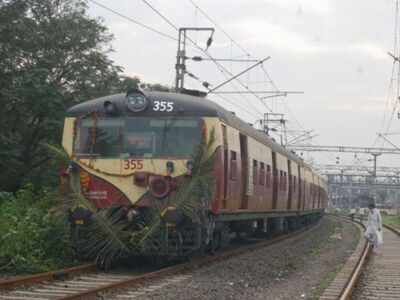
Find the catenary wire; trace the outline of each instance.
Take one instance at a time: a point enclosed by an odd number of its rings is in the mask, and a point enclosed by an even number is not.
[[[153,32],[167,38],[176,42],[178,41],[178,39],[173,37],[149,26],[143,23],[125,15],[117,11],[102,4],[95,0],[87,0],[90,2],[114,14],[124,19],[137,25]],[[239,108],[239,109],[244,110],[243,107],[239,106],[231,101],[227,101],[224,97],[219,97],[232,104]],[[200,46],[199,46],[194,42],[193,41],[194,46],[203,51]],[[255,113],[259,113],[259,110],[253,106],[252,108],[254,109]],[[171,23],[170,25],[174,27],[176,29],[174,25]],[[149,5],[151,5],[146,1],[144,2]],[[153,6],[150,7],[154,10]],[[249,113],[248,109],[246,111]],[[167,22],[167,18],[165,21]]]
[[[231,76],[233,76],[234,75],[221,64],[216,61],[209,53],[209,52],[200,47],[198,44],[189,37],[187,37],[187,40],[206,55],[220,70],[222,74],[226,77],[227,77],[225,73],[226,73]],[[168,24],[176,30],[179,30],[178,27],[174,24],[157,9],[146,0],[142,0],[144,3],[158,15]],[[240,79],[236,78],[235,80],[244,88],[247,90],[260,101],[260,102],[268,111],[272,111],[270,107],[264,102],[262,98],[258,96],[255,92],[249,89]]]
[[[174,41],[178,41],[178,39],[170,35],[153,28],[143,23],[125,15],[121,13],[102,4],[95,0],[87,0],[90,2],[120,17],[126,19],[126,20],[155,33]]]
[[[385,105],[381,127],[380,131],[384,131],[386,132],[390,130],[391,124],[399,101],[398,96],[399,83],[400,67],[397,62],[398,67],[397,78],[397,96],[395,99],[391,113],[390,113],[387,126],[385,126],[387,110],[388,110],[391,96],[391,92],[393,88],[394,76],[396,65],[396,61],[394,58],[392,65],[391,75],[386,98]],[[395,5],[394,31],[393,52],[393,56],[398,57],[399,55],[398,43],[399,33],[399,0],[396,0]],[[380,138],[381,137],[377,136],[374,141],[373,146],[375,146]],[[382,140],[381,147],[385,144],[384,138],[380,140]]]
[[[240,49],[249,57],[251,57],[251,54],[241,45],[232,38],[232,36],[227,33],[212,17],[196,4],[194,0],[189,0],[190,3],[202,14],[222,32],[223,32],[228,39]],[[260,66],[264,73],[268,79],[269,83],[274,87],[276,91],[279,91],[279,89],[272,79],[271,77],[263,65],[262,63]],[[294,117],[294,115],[286,101],[283,101],[289,113],[300,128],[304,129],[303,125]]]
[[[234,44],[246,54],[246,56],[248,56],[250,57],[251,55],[246,49],[237,42],[214,20],[201,8],[192,0],[189,0],[194,7],[202,14],[222,32],[223,32],[226,37]]]

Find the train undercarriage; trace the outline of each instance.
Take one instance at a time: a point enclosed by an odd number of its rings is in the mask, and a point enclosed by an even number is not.
[[[262,238],[269,238],[281,234],[295,231],[315,222],[323,216],[323,210],[318,210],[305,213],[300,213],[296,212],[288,214],[281,213],[267,214],[258,213],[253,215],[244,213],[238,214],[231,214],[209,215],[200,222],[194,222],[188,218],[184,217],[177,222],[162,220],[158,230],[145,246],[130,249],[130,253],[125,253],[123,257],[134,256],[151,258],[158,263],[186,259],[198,255],[211,254],[228,246],[232,239],[253,237]],[[95,258],[99,267],[104,269],[109,267],[111,263],[110,261],[101,256],[91,257],[86,240],[91,233],[87,229],[93,221],[90,215],[83,210],[73,212],[70,219],[71,225],[71,235],[75,254],[80,258],[89,259]],[[134,230],[132,226],[130,230]]]

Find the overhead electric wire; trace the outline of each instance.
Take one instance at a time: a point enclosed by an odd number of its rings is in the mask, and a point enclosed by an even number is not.
[[[242,106],[237,103],[233,102],[229,99],[226,98],[221,95],[217,94],[216,96],[217,96],[226,102],[227,102],[246,112],[250,115],[254,116],[254,112],[257,114],[260,114],[262,117],[262,114],[258,111],[256,110],[253,112],[249,111],[247,108]],[[187,75],[191,78],[199,82],[204,88],[203,82],[202,80],[193,74],[189,72],[186,72]],[[204,87],[208,90],[210,90],[210,88]]]
[[[398,68],[397,75],[397,95],[396,95],[392,110],[390,113],[387,125],[386,127],[386,112],[389,107],[392,89],[393,89],[394,75],[396,64],[396,57],[399,57],[400,52],[398,48],[399,30],[399,0],[396,0],[395,7],[394,30],[393,54],[394,56],[392,67],[391,76],[388,89],[387,96],[385,103],[385,109],[384,107],[383,117],[380,130],[385,132],[389,131],[391,126],[399,100],[400,74],[400,66],[398,60],[397,63]],[[380,138],[378,134],[374,141],[373,145],[374,147]],[[382,147],[385,142],[382,138]]]
[[[178,39],[174,37],[164,33],[145,24],[132,18],[104,5],[95,0],[87,0],[90,2],[116,15],[126,20],[146,29],[151,31],[160,35],[176,42],[178,41]],[[232,102],[229,102],[232,104],[236,106],[238,106],[239,109],[247,111],[249,114],[249,111],[240,106],[236,105]],[[203,53],[205,51],[204,50],[194,42],[193,42],[196,48],[202,50]],[[251,107],[253,108],[255,113],[259,113],[259,109],[258,109],[253,106]],[[154,7],[152,6],[151,5],[152,10],[156,11]],[[223,97],[218,96],[221,97],[219,98],[226,100],[224,101],[228,101]],[[145,2],[146,4],[150,6],[150,5],[146,0]],[[170,25],[177,29],[171,22],[171,24]],[[165,19],[165,21],[169,23],[169,20]],[[157,14],[161,16],[163,16],[158,13]]]
[[[235,76],[221,64],[216,61],[207,51],[202,48],[194,41],[189,37],[185,38],[190,42],[197,48],[203,52],[207,57],[211,59],[216,66],[221,70],[224,75],[225,76],[224,72],[228,74],[230,76]],[[166,22],[177,31],[180,29],[174,24],[157,9],[146,0],[141,0],[150,8]],[[243,87],[256,97],[267,110],[272,111],[270,107],[256,94],[252,91],[243,83],[237,78],[234,79]]]
[[[222,32],[227,36],[229,40],[245,53],[246,55],[250,57],[252,55],[237,42],[215,21],[202,9],[192,0],[189,0],[196,9],[212,23]]]
[[[305,131],[305,127],[301,124],[295,116],[289,105],[288,105],[286,101],[283,101],[283,102],[289,113],[293,119],[298,125],[301,129]],[[278,92],[280,91],[276,84],[275,83],[272,79],[268,72],[263,65],[260,65],[260,67],[263,71],[265,75],[268,79],[273,88]]]
[[[177,31],[180,29],[166,17],[150,3],[146,0],[142,0],[146,5],[158,15],[166,22],[171,26]]]
[[[251,57],[251,54],[241,45],[232,38],[232,36],[227,33],[214,19],[210,17],[210,15],[197,5],[194,0],[189,0],[194,7],[213,24],[217,28],[222,32],[223,32],[228,39],[240,49],[249,57]],[[261,64],[260,66],[264,73],[268,79],[269,83],[278,91],[279,91],[279,89],[272,79],[271,77],[263,65]],[[294,120],[298,125],[300,127],[304,130],[304,128],[302,124],[296,119],[288,104],[284,101],[286,107],[289,112]]]
[[[170,39],[174,41],[178,41],[178,39],[170,35],[153,28],[143,23],[125,15],[120,13],[119,12],[104,5],[95,0],[89,0],[87,1],[91,2],[96,5],[125,19],[131,22],[148,30],[158,34],[166,38]]]
[[[252,55],[229,34],[212,18],[201,8],[192,0],[189,0],[194,7],[204,16],[218,29],[234,44],[240,49],[244,52],[247,57],[252,57]],[[256,96],[262,102],[265,107],[266,105],[271,112],[272,110],[267,104],[263,102],[263,99],[255,95],[253,96]],[[273,82],[271,78],[270,77],[270,82]],[[263,67],[262,63],[260,67]]]

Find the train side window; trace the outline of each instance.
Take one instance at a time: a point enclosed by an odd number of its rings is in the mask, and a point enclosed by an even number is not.
[[[258,167],[258,162],[255,160],[253,160],[253,184],[256,185],[257,183],[257,179],[258,179],[257,175]]]
[[[286,191],[287,189],[287,172],[283,172],[283,177],[284,175],[283,180],[283,190]]]
[[[269,165],[267,165],[266,183],[266,185],[269,189],[271,186],[271,166]]]
[[[230,153],[230,179],[232,180],[236,180],[237,172],[237,163],[236,152],[231,150]]]
[[[260,162],[260,174],[259,183],[260,185],[264,185],[265,179],[265,164],[262,162]]]
[[[297,180],[296,176],[293,176],[292,180],[293,178],[293,192],[296,192],[297,182],[296,178]]]

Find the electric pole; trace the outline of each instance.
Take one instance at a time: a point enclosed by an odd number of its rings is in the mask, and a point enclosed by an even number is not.
[[[189,58],[186,56],[186,52],[187,32],[190,31],[210,31],[211,35],[207,41],[207,45],[206,50],[211,45],[212,41],[212,37],[214,32],[214,28],[210,27],[184,27],[179,29],[178,45],[177,54],[177,58],[175,67],[176,71],[175,86],[175,91],[179,93],[184,89],[184,77],[186,73],[186,60]]]

